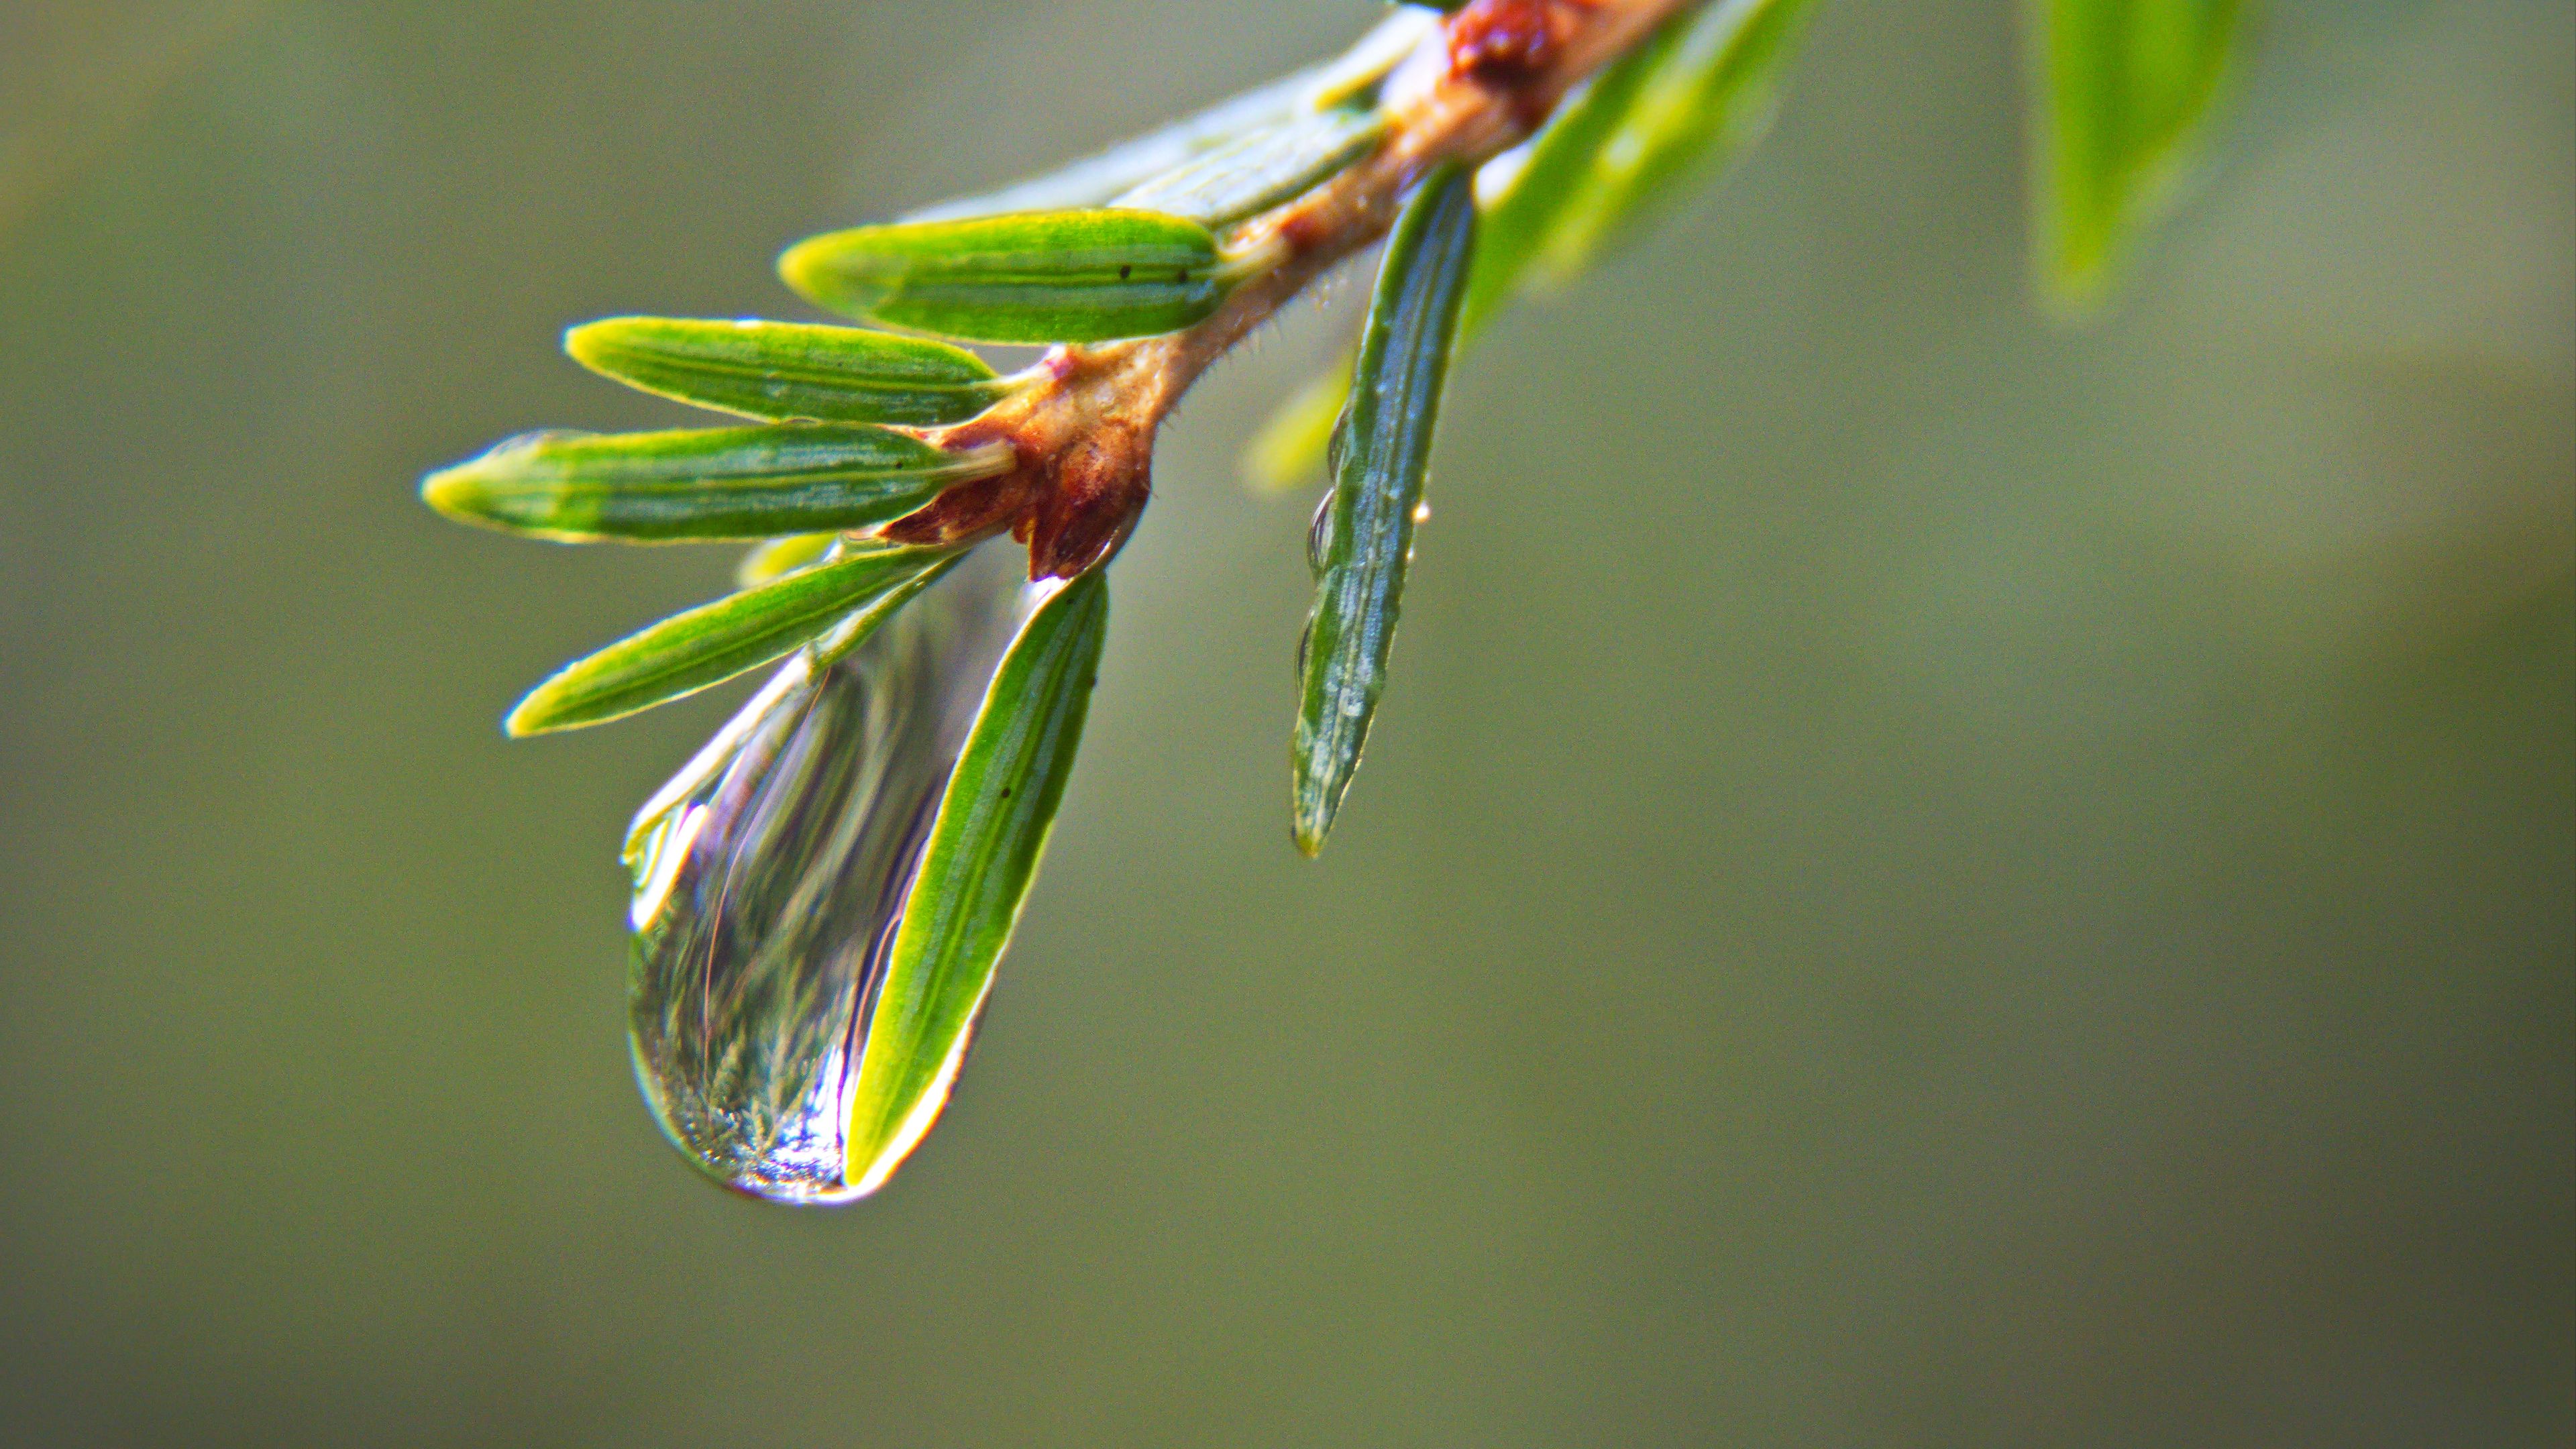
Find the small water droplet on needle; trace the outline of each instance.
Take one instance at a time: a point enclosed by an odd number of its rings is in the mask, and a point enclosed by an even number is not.
[[[1307,558],[1312,573],[1323,573],[1328,546],[1327,539],[1331,528],[1334,494],[1328,491],[1319,501],[1310,525],[1307,542]]]

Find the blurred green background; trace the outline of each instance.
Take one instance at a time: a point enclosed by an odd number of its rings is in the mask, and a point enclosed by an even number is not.
[[[1233,448],[1338,335],[1306,310],[1204,385],[1164,441],[1157,506],[1118,567],[1115,630],[1081,771],[957,1106],[891,1191],[852,1210],[798,1214],[721,1196],[660,1143],[627,1074],[617,832],[729,705],[731,693],[577,737],[505,746],[496,717],[554,663],[724,586],[729,551],[552,549],[451,528],[415,503],[417,475],[527,426],[650,426],[685,414],[586,377],[555,352],[561,326],[608,312],[801,315],[768,268],[792,238],[1020,175],[1331,50],[1376,6],[1156,0],[5,1],[0,7],[0,743],[0,1436],[13,1443],[2557,1445],[2576,1429],[2576,12],[2558,3],[2275,2],[2213,174],[2106,326],[2058,333],[2026,306],[2015,6],[1831,0],[1773,137],[1734,178],[1572,294],[1497,328],[1454,390],[1392,693],[1353,802],[1320,866],[1288,847],[1285,778],[1307,504],[1242,492]]]

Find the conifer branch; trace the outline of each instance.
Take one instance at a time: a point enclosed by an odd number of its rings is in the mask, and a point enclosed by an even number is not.
[[[1207,368],[1334,266],[1386,235],[1410,186],[1442,162],[1481,163],[1526,138],[1576,84],[1643,41],[1688,0],[1474,0],[1446,18],[1389,77],[1384,137],[1370,154],[1310,192],[1238,229],[1229,249],[1267,263],[1203,320],[1178,332],[1097,344],[1060,346],[1048,355],[1041,382],[973,421],[930,436],[951,451],[1000,441],[1013,447],[1019,465],[1008,475],[958,487],[926,509],[881,531],[885,538],[909,544],[952,544],[1010,527],[1029,544],[1031,577],[1072,577],[1100,564],[1124,542],[1149,498],[1151,450],[1160,424]]]

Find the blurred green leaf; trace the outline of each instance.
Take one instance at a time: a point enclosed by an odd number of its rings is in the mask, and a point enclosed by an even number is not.
[[[1733,157],[1758,139],[1775,109],[1780,73],[1794,47],[1813,0],[1720,0],[1679,15],[1572,95],[1524,150],[1489,164],[1490,174],[1510,174],[1485,209],[1459,334],[1471,340],[1534,278],[1556,285],[1578,273],[1700,169]],[[1321,464],[1325,438],[1313,422],[1319,411],[1339,407],[1348,358],[1279,408],[1245,453],[1244,468],[1260,487],[1284,489],[1313,474]]]
[[[964,340],[992,343],[1090,342],[1180,330],[1204,318],[1220,304],[1227,284],[1213,234],[1197,221],[1151,212],[1106,209],[1022,214],[861,228],[810,238],[781,257],[780,274],[801,296],[843,314]]]
[[[1307,113],[1326,110],[1369,96],[1385,75],[1438,21],[1419,7],[1402,6],[1339,58],[1226,100],[1175,123],[1059,169],[994,192],[948,201],[907,214],[903,222],[1099,207],[1158,176],[1179,169],[1200,154]]]
[[[2036,80],[2034,246],[2038,286],[2044,301],[2062,316],[2080,317],[2105,299],[2140,234],[2164,214],[2196,159],[2207,121],[2231,73],[2246,8],[2239,0],[2032,0],[2026,8]]]
[[[1393,13],[1338,58],[1308,72],[1311,84],[1305,103],[1312,109],[1324,109],[1358,100],[1374,102],[1390,72],[1444,23],[1430,6],[1400,4],[1392,7]]]
[[[451,519],[524,535],[567,542],[756,539],[788,533],[869,528],[908,514],[954,484],[1006,471],[1011,462],[1005,445],[952,454],[906,435],[875,427],[833,424],[792,425],[611,435],[551,431],[509,440],[474,459],[428,476],[421,489],[424,502]]]
[[[783,657],[830,631],[836,649],[845,652],[962,556],[954,550],[931,548],[878,548],[792,575],[669,618],[564,668],[531,691],[508,716],[504,729],[516,738],[612,721],[691,694]]]
[[[1013,387],[971,352],[934,341],[850,328],[765,322],[628,317],[603,320],[574,328],[565,335],[565,351],[588,368],[647,392],[719,411],[772,421],[802,420],[930,426],[967,421],[1009,394]]]
[[[1390,238],[1360,346],[1350,400],[1333,443],[1336,479],[1314,555],[1319,585],[1300,664],[1300,710],[1292,746],[1294,837],[1302,852],[1318,854],[1354,773],[1384,682],[1444,385],[1477,238],[1477,215],[1469,173],[1450,165],[1427,178],[1400,218]]]
[[[1347,349],[1327,371],[1317,375],[1275,411],[1243,449],[1242,465],[1247,483],[1259,491],[1282,492],[1306,481],[1320,468],[1341,412],[1348,400],[1354,357]]]
[[[1488,163],[1490,169],[1516,165],[1510,180],[1487,205],[1461,327],[1462,335],[1472,337],[1517,294],[1531,264],[1575,196],[1610,134],[1618,127],[1657,56],[1668,52],[1675,33],[1693,17],[1685,15],[1669,22],[1652,37],[1596,75],[1583,89],[1568,98],[1521,155]]]
[[[823,561],[843,536],[830,532],[789,535],[764,541],[745,553],[734,571],[737,588],[753,588]]]
[[[1531,261],[1543,281],[1558,285],[1581,273],[1683,183],[1739,153],[1764,133],[1776,111],[1782,73],[1803,31],[1812,0],[1717,0],[1694,13],[1678,16],[1629,58],[1636,70],[1609,100],[1617,110],[1608,127],[1583,137],[1585,159],[1560,180],[1534,165],[1522,180],[1564,185],[1561,193],[1532,199],[1545,216]]]
[[[1286,202],[1342,170],[1367,153],[1385,132],[1386,118],[1365,108],[1344,107],[1296,116],[1215,149],[1116,198],[1112,205],[1184,216],[1213,228],[1226,226]]]
[[[1032,615],[995,674],[940,802],[863,1037],[865,1043],[852,1096],[846,1148],[850,1184],[865,1193],[882,1184],[935,1120],[971,1038],[973,1024],[1037,870],[1079,743],[1109,618],[1106,577],[1095,571],[1067,584]]]
[[[1308,72],[1284,79],[1221,102],[1171,125],[1121,143],[1095,155],[994,192],[950,200],[906,214],[898,224],[914,224],[1010,214],[1094,208],[1160,174],[1181,166],[1202,152],[1296,113],[1313,77]]]

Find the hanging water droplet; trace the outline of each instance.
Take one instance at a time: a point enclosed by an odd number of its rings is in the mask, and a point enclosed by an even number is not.
[[[1300,681],[1304,680],[1312,645],[1315,621],[1311,613],[1302,629],[1296,652],[1295,674]]]
[[[1412,520],[1417,526],[1428,522],[1432,515],[1431,506],[1426,498],[1417,503],[1412,515]]]
[[[1331,530],[1334,494],[1328,490],[1319,501],[1311,521],[1307,542],[1307,559],[1312,573],[1319,575],[1323,572],[1329,547],[1328,538]]]
[[[627,856],[634,875],[629,1023],[640,1086],[667,1135],[705,1171],[727,1186],[776,1201],[833,1202],[859,1195],[850,1181],[870,1166],[845,1161],[846,1095],[855,1080],[862,1024],[935,808],[992,672],[1020,623],[1048,591],[1023,582],[1011,551],[992,548],[960,565],[844,659],[815,674],[808,654],[797,655],[639,815]]]

